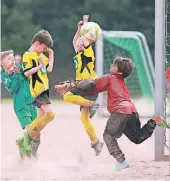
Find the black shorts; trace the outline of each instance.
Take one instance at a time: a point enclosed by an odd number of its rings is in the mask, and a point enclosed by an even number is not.
[[[37,106],[39,108],[42,106],[40,105],[47,104],[51,104],[50,100],[49,99],[49,90],[47,90],[43,92],[36,98],[35,99],[33,103],[33,105]]]
[[[82,97],[91,101],[96,101],[98,97],[98,94],[90,94],[89,92],[79,88],[77,88],[70,91],[70,92],[75,95],[78,95]],[[82,108],[82,107],[81,105],[80,108],[80,112]]]

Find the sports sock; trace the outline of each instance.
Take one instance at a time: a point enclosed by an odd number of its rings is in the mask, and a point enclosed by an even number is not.
[[[89,118],[89,114],[87,108],[85,111],[84,108],[81,112],[81,120],[88,135],[92,143],[95,144],[98,140],[97,138],[95,129],[92,123],[91,124],[91,120]]]
[[[64,101],[70,103],[83,106],[86,107],[90,107],[94,102],[84,98],[78,95],[75,95],[70,92],[66,93],[63,97]]]
[[[28,135],[32,137],[39,137],[40,133],[41,130],[45,127],[47,123],[53,120],[55,115],[54,112],[47,112],[47,113],[38,119],[34,120],[30,125],[28,131]]]

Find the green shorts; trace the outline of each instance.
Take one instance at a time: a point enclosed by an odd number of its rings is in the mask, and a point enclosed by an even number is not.
[[[37,116],[37,111],[36,107],[32,104],[28,104],[30,105],[27,105],[16,113],[16,115],[19,121],[22,128],[23,129],[24,129],[26,125],[30,124]]]

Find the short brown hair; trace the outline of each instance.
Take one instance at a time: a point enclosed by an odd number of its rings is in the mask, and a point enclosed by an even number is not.
[[[14,51],[12,50],[8,50],[6,51],[0,52],[0,65],[2,65],[2,62],[5,57],[9,55],[14,53]]]
[[[32,40],[32,44],[36,42],[37,41],[38,41],[42,44],[44,44],[48,47],[52,47],[53,45],[53,41],[52,37],[48,31],[46,30],[41,30],[35,34]]]
[[[126,78],[132,73],[134,66],[135,68],[135,64],[130,58],[124,57],[119,57],[119,56],[115,58],[113,63],[117,65],[118,71],[121,72],[123,77]]]

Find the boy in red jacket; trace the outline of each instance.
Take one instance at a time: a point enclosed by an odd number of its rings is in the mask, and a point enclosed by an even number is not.
[[[117,139],[121,137],[124,133],[129,139],[129,140],[136,144],[140,144],[141,143],[151,136],[156,126],[156,125],[166,127],[164,128],[169,128],[168,124],[160,116],[154,115],[141,129],[141,123],[135,105],[132,103],[128,89],[124,80],[126,78],[133,72],[134,64],[131,59],[122,57],[116,57],[110,67],[109,71],[110,73],[92,81],[86,81],[84,86],[80,83],[74,84],[78,87],[79,86],[84,89],[89,91],[92,95],[100,92],[107,91],[107,108],[110,114],[110,116],[107,122],[105,130],[103,136],[104,140],[109,152],[117,161],[115,166],[115,170],[120,170],[129,167],[124,154],[121,150],[118,144]],[[66,84],[65,87],[69,87]]]

